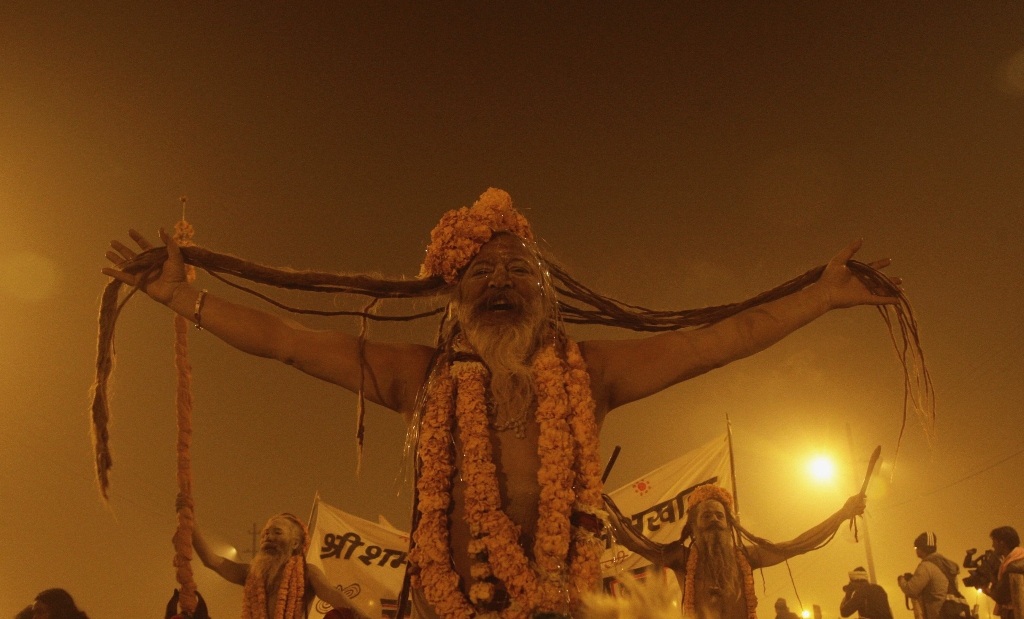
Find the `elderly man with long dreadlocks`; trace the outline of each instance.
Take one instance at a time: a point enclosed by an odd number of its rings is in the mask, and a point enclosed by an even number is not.
[[[349,601],[339,589],[333,587],[322,570],[315,566],[306,564],[304,556],[309,544],[308,532],[304,523],[292,514],[283,513],[269,519],[261,533],[260,548],[250,563],[239,563],[217,554],[212,550],[197,528],[193,530],[192,540],[194,548],[202,563],[228,581],[244,587],[242,619],[304,619],[314,595],[337,608],[351,608]]]
[[[788,542],[774,543],[752,535],[737,523],[733,510],[733,498],[729,491],[717,485],[705,484],[695,489],[687,498],[687,520],[678,541],[667,544],[655,543],[637,530],[630,519],[622,515],[611,499],[605,496],[616,541],[659,567],[669,568],[674,572],[683,595],[683,617],[702,619],[756,619],[757,600],[751,570],[775,565],[795,556],[820,548],[831,540],[841,523],[863,513],[865,506],[865,495],[855,495],[838,511],[823,522]],[[746,546],[744,539],[752,543]]]
[[[465,619],[476,616],[522,618],[545,612],[570,613],[599,580],[599,517],[602,510],[598,430],[607,412],[768,347],[832,309],[894,303],[910,350],[916,351],[916,327],[898,284],[877,272],[888,260],[867,265],[850,260],[861,245],[856,241],[822,267],[742,304],[679,312],[649,310],[600,296],[542,256],[528,223],[504,191],[489,188],[473,206],[446,213],[434,229],[419,279],[409,281],[272,269],[196,247],[180,247],[161,230],[166,249],[152,246],[134,230],[129,234],[145,251],[139,255],[117,241],[107,256],[118,268],[103,270],[114,279],[104,294],[93,413],[100,481],[106,484],[106,381],[110,371],[112,334],[121,284],[132,285],[243,352],[282,361],[306,373],[341,386],[407,416],[415,452],[416,488],[410,568],[413,608],[417,616]],[[189,285],[183,272],[186,261],[213,274],[227,274],[286,288],[387,298],[436,297],[445,303],[436,346],[376,342],[343,332],[310,330],[276,315],[234,304]],[[564,322],[613,325],[658,334],[642,339],[575,342],[565,333]]]

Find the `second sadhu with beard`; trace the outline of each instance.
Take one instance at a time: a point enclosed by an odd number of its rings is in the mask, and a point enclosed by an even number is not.
[[[678,541],[667,544],[655,543],[636,530],[631,520],[620,512],[611,499],[605,496],[616,541],[659,567],[669,568],[674,572],[683,595],[683,616],[701,619],[756,619],[757,600],[754,589],[752,570],[775,565],[789,558],[820,548],[830,540],[843,522],[863,513],[865,506],[865,496],[861,494],[850,497],[842,508],[823,522],[789,542],[773,543],[752,535],[739,525],[733,511],[733,497],[729,491],[717,485],[708,484],[697,487],[687,498],[687,520]]]

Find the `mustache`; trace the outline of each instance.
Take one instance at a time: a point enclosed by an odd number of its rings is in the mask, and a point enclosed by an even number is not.
[[[502,289],[489,292],[481,296],[473,305],[472,310],[474,314],[497,309],[512,310],[519,311],[525,306],[526,302],[525,298],[515,290],[511,289]]]

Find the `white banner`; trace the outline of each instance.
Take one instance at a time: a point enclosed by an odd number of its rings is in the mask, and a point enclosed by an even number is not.
[[[316,511],[315,522],[310,531],[311,539],[306,562],[321,567],[332,584],[341,589],[361,615],[370,619],[395,619],[397,612],[397,601],[404,577],[409,539],[408,534],[354,516],[318,500],[315,507]],[[352,613],[335,610],[317,597],[309,613],[309,619],[347,619]]]
[[[695,487],[707,483],[715,483],[733,492],[729,461],[728,436],[723,434],[710,442],[686,454],[607,494],[614,500],[622,514],[631,520],[635,527],[651,540],[662,543],[668,543],[679,539],[685,520],[685,500]],[[638,577],[649,564],[644,558],[612,542],[609,536],[602,559],[602,574],[606,590],[614,591],[616,579],[626,572]],[[668,578],[670,586],[676,587],[675,578]]]

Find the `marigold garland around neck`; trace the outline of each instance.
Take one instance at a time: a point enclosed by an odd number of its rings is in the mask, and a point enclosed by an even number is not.
[[[541,496],[532,563],[519,542],[520,530],[503,511],[491,446],[486,396],[489,374],[482,362],[459,354],[453,363],[444,363],[430,383],[422,415],[418,455],[420,475],[417,484],[419,522],[413,534],[414,545],[409,561],[419,569],[412,581],[442,619],[462,619],[496,612],[505,619],[527,617],[538,611],[566,612],[567,593],[570,606],[578,603],[580,594],[593,589],[599,576],[600,540],[594,532],[572,521],[574,512],[597,514],[600,509],[600,465],[594,408],[585,367],[574,342],[566,342],[566,361],[561,360],[553,343],[536,354],[532,367],[537,387]],[[454,471],[453,426],[457,426],[464,454],[460,471],[466,485],[465,506],[471,537],[468,550],[473,560],[468,598],[459,588],[460,577],[452,567],[448,514],[451,498],[451,478]],[[502,609],[495,593],[500,586],[508,594],[508,605]]]

